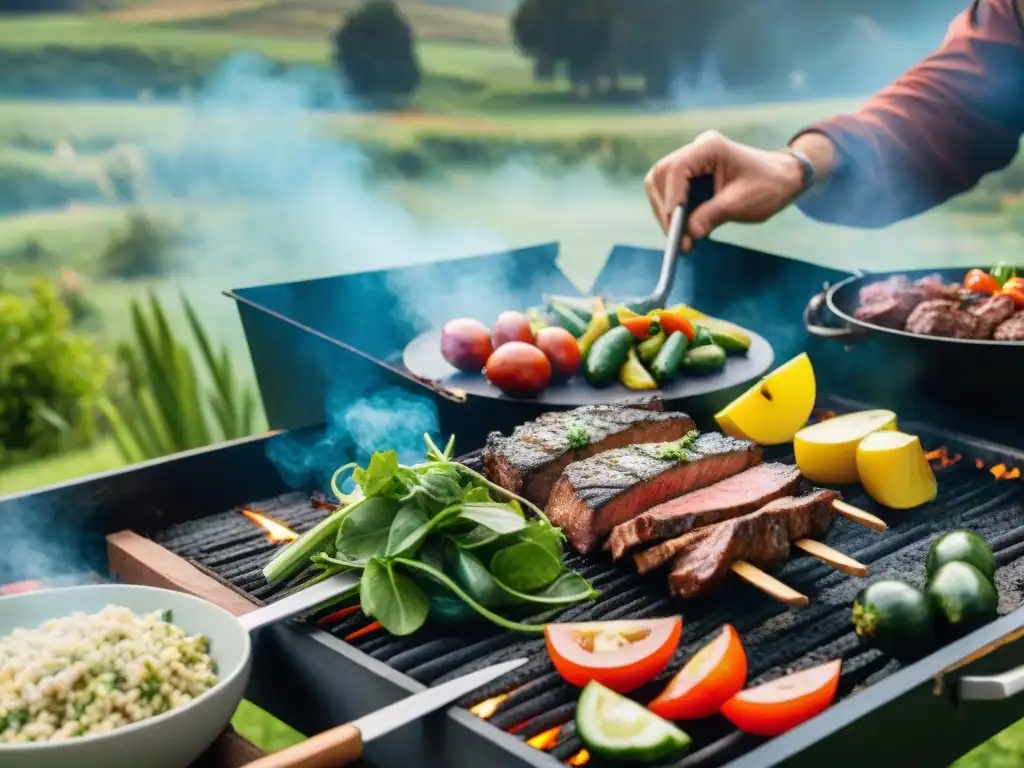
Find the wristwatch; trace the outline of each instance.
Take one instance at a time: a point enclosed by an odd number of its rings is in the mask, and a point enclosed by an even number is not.
[[[782,152],[793,157],[799,162],[802,172],[802,184],[797,196],[799,197],[808,191],[814,185],[816,178],[816,171],[810,159],[802,152],[791,147],[785,147]]]

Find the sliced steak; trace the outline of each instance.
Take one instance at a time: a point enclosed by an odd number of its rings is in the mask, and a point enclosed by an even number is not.
[[[834,490],[816,489],[807,495],[777,499],[753,513],[692,531],[684,535],[669,578],[670,591],[676,596],[688,598],[701,594],[725,577],[734,563],[743,560],[761,567],[769,567],[789,557],[791,542],[804,538],[821,539],[828,533],[835,515],[831,505],[840,495]]]
[[[671,498],[705,487],[761,462],[762,448],[751,442],[732,438],[716,433],[707,433],[697,438],[687,459],[659,457],[666,444],[644,444],[608,451],[569,465],[552,489],[546,510],[553,523],[563,529],[569,540],[578,551],[586,553],[615,526]]]
[[[902,330],[915,307],[929,299],[958,300],[961,286],[943,283],[939,275],[928,276],[913,282],[903,274],[865,285],[859,292],[859,305],[853,315],[860,320],[884,327]]]
[[[907,319],[905,330],[915,334],[954,338],[974,338],[979,320],[971,313],[960,310],[958,302],[939,299],[933,299],[918,304]]]
[[[994,333],[994,339],[1002,341],[1024,341],[1024,312],[1018,312],[1009,319],[1000,324],[996,329]]]
[[[991,338],[996,327],[1012,317],[1015,311],[1015,305],[1012,297],[1002,294],[998,294],[988,297],[980,303],[967,309],[967,311],[977,319],[974,338],[985,339]]]
[[[616,560],[633,547],[677,537],[691,530],[755,511],[774,499],[790,495],[796,491],[801,481],[801,475],[797,466],[779,463],[768,463],[759,465],[709,486],[663,503],[615,527],[609,537],[607,545]],[[646,571],[669,562],[675,553],[666,547],[664,559],[640,569]],[[643,553],[650,556],[657,551],[656,547]]]
[[[515,428],[509,438],[496,432],[489,434],[484,452],[485,471],[488,478],[505,489],[523,496],[540,507],[545,505],[553,485],[568,464],[594,455],[600,452],[637,443],[676,441],[695,428],[694,421],[684,413],[660,412],[661,401],[648,401],[635,407],[620,405],[585,406],[574,410],[547,413],[532,421]],[[581,447],[570,447],[577,441],[584,443]]]

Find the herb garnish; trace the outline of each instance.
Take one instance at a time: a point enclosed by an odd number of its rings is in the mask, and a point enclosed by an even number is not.
[[[590,443],[590,435],[587,426],[582,422],[576,419],[572,419],[567,423],[566,436],[567,444],[570,449],[577,450],[587,447]]]
[[[450,439],[442,452],[425,434],[427,461],[413,466],[400,465],[395,451],[375,452],[365,468],[349,464],[337,470],[331,486],[342,502],[334,513],[281,552],[263,571],[270,584],[292,576],[311,563],[322,571],[312,582],[349,569],[362,571],[356,592],[363,612],[396,636],[414,633],[425,624],[432,609],[449,610],[452,601],[498,625],[514,631],[541,632],[544,624],[523,624],[506,618],[499,611],[518,605],[539,605],[544,610],[593,599],[598,594],[585,579],[563,566],[563,535],[534,504],[493,484],[486,477],[451,459],[455,445]],[[350,495],[340,494],[338,479],[350,470],[358,489]]]
[[[658,459],[685,462],[692,460],[696,441],[699,437],[700,433],[696,430],[691,430],[679,440],[674,442],[664,444],[657,449],[656,456]]]

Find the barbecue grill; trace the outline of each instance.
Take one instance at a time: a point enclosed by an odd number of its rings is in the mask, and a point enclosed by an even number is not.
[[[1021,717],[1015,699],[973,701],[980,688],[961,685],[965,676],[996,675],[1024,663],[1024,551],[1024,453],[1006,438],[1014,432],[1000,405],[980,398],[976,412],[955,413],[899,387],[898,373],[855,376],[865,350],[844,353],[803,338],[798,313],[809,295],[840,274],[822,268],[712,242],[682,265],[675,298],[760,331],[783,360],[807,347],[819,375],[819,391],[849,394],[902,414],[901,427],[920,435],[936,466],[941,492],[935,503],[911,513],[882,512],[892,527],[883,537],[840,519],[826,542],[870,566],[873,578],[897,576],[920,583],[924,551],[938,533],[960,525],[977,530],[991,542],[997,558],[1002,618],[908,667],[859,646],[849,627],[849,603],[863,583],[809,558],[794,558],[781,569],[781,579],[811,597],[809,608],[790,611],[741,583],[727,583],[709,598],[683,603],[670,599],[661,576],[639,577],[630,566],[615,567],[603,557],[572,557],[569,562],[603,593],[597,601],[563,609],[556,618],[577,621],[684,615],[683,646],[664,676],[638,695],[647,697],[726,621],[737,627],[747,648],[753,683],[841,656],[844,661],[840,698],[825,714],[784,736],[766,741],[741,734],[721,719],[684,725],[696,743],[688,756],[665,765],[704,767],[889,763],[944,765]],[[267,456],[273,434],[179,455],[0,501],[0,536],[13,545],[0,554],[0,582],[93,570],[130,581],[191,591],[240,614],[281,595],[296,582],[267,586],[260,570],[282,543],[327,515],[326,501],[289,488]],[[598,764],[582,749],[572,723],[577,693],[556,676],[537,637],[511,634],[487,625],[432,625],[412,637],[392,638],[350,605],[261,631],[255,638],[252,685],[246,697],[307,734],[366,714],[407,694],[499,660],[528,655],[532,662],[445,712],[369,744],[366,758],[377,766],[512,767]],[[341,342],[346,318],[371,316],[391,286],[421,278],[407,275],[376,273],[236,292],[271,421],[277,427],[308,427],[324,417],[313,413],[340,369],[352,397],[394,384],[437,400],[444,430],[455,431],[464,450],[479,446],[486,430],[510,427],[519,417],[497,414],[489,400],[458,402],[391,367],[406,342],[436,317],[393,326],[377,323]],[[566,293],[569,284],[554,272],[554,248],[541,248],[440,266],[451,275],[488,272],[491,258],[528,296],[501,305],[524,308],[541,291],[529,268],[554,277],[544,290]],[[614,252],[601,281],[617,280],[616,292],[642,293],[644,263],[656,272],[659,253],[621,247]],[[856,401],[822,395],[819,417],[866,407]],[[848,501],[871,512],[882,511],[856,490],[843,489]],[[771,449],[767,460],[792,460],[783,449]],[[962,427],[973,417],[973,435]]]

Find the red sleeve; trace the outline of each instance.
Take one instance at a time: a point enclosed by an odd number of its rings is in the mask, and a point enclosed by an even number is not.
[[[866,103],[858,112],[829,119],[805,129],[825,134],[838,148],[839,164],[830,179],[800,200],[797,206],[815,220],[861,227],[881,227],[923,212],[974,186],[983,175],[1009,165],[1017,151],[1024,128],[1024,30],[1020,6],[1024,0],[975,0],[971,7],[954,20],[940,48]]]

